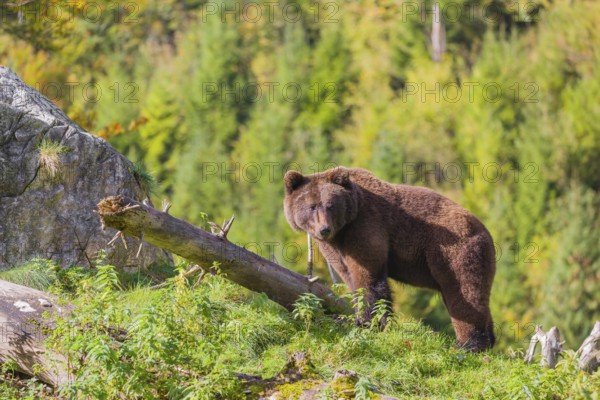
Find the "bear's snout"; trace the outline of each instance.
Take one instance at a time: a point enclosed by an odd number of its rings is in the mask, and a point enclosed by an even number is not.
[[[326,226],[320,228],[319,233],[322,239],[327,239],[331,233],[331,231],[330,227]]]

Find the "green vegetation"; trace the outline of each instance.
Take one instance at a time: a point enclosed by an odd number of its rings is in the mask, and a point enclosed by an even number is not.
[[[140,161],[136,163],[131,165],[130,170],[133,174],[138,183],[144,192],[149,193],[155,193],[158,187],[158,183],[156,179],[144,166]]]
[[[106,398],[243,399],[249,393],[278,393],[281,399],[295,399],[302,390],[331,380],[335,371],[343,369],[357,371],[358,377],[338,380],[322,393],[360,399],[377,398],[378,392],[404,398],[471,398],[494,399],[594,398],[600,394],[600,371],[592,375],[578,372],[572,353],[568,353],[555,370],[547,370],[496,351],[480,354],[470,354],[453,348],[451,338],[433,331],[421,323],[404,316],[394,317],[385,330],[355,327],[352,317],[343,318],[326,315],[312,295],[307,295],[299,300],[295,312],[289,313],[262,295],[254,294],[218,275],[204,275],[202,282],[175,276],[167,287],[152,291],[143,283],[130,290],[124,290],[115,268],[101,260],[94,271],[74,278],[74,290],[60,286],[53,291],[79,306],[69,318],[58,322],[47,342],[50,347],[68,356],[75,378],[71,384],[61,388],[58,394],[45,394],[43,387],[34,381],[19,392],[6,381],[0,387],[3,398],[36,398],[35,393],[52,398]],[[310,364],[297,367],[304,375],[300,382],[281,381],[273,387],[268,382],[286,369],[288,358],[297,351],[310,354]],[[266,380],[245,384],[236,374],[259,375]],[[55,269],[48,267],[50,277]]]
[[[502,349],[521,341],[536,323],[559,325],[570,344],[578,342],[588,333],[599,308],[593,291],[600,285],[600,255],[597,244],[600,194],[598,103],[600,96],[599,38],[594,27],[600,25],[600,3],[593,1],[498,1],[440,0],[447,48],[440,62],[431,61],[432,0],[413,2],[363,1],[331,2],[308,0],[251,3],[190,1],[95,2],[93,7],[61,1],[0,6],[7,20],[0,35],[0,63],[6,64],[67,112],[79,124],[105,138],[136,163],[134,169],[141,184],[154,192],[154,204],[167,197],[173,203],[172,214],[201,225],[208,219],[219,221],[235,213],[237,221],[230,239],[302,272],[307,255],[304,235],[290,230],[282,213],[282,176],[289,167],[311,173],[339,164],[366,167],[384,179],[435,188],[475,213],[489,228],[497,244],[498,272],[492,299],[492,311],[499,329],[506,333],[498,344]],[[442,330],[450,323],[438,295],[397,286],[394,307]],[[317,255],[316,272],[328,276],[323,258]],[[87,40],[71,41],[72,35],[83,35]],[[567,299],[547,294],[568,293]]]
[[[38,158],[38,166],[51,178],[53,178],[59,174],[62,168],[60,157],[61,154],[66,152],[68,149],[57,142],[45,138],[38,144],[38,149],[39,153]]]
[[[43,291],[47,291],[57,280],[57,272],[62,268],[53,261],[41,258],[35,258],[16,268],[0,272],[0,279]]]
[[[163,197],[173,201],[172,214],[197,224],[237,216],[229,239],[298,271],[305,271],[306,235],[290,230],[282,213],[282,177],[289,167],[312,173],[340,164],[369,168],[383,179],[434,188],[466,207],[486,223],[497,245],[497,272],[491,305],[498,332],[498,349],[520,348],[537,323],[559,326],[569,348],[577,348],[599,315],[600,259],[600,193],[600,57],[600,2],[592,0],[480,0],[440,0],[447,47],[439,63],[431,60],[432,1],[338,0],[257,1],[247,4],[234,1],[136,1],[123,4],[101,0],[88,8],[85,2],[51,1],[15,2],[0,5],[3,21],[0,37],[0,61],[54,101],[81,126],[106,139],[131,160],[142,162],[158,179],[153,200],[158,205]],[[447,341],[419,325],[420,338],[409,336],[416,349],[405,356],[393,343],[407,331],[402,325],[380,333],[344,327],[337,339],[366,335],[373,343],[372,368],[338,356],[345,351],[317,333],[318,319],[310,302],[298,308],[295,319],[270,311],[254,319],[274,324],[266,331],[249,320],[224,311],[232,326],[243,320],[261,355],[246,354],[248,364],[233,364],[236,369],[273,374],[295,344],[311,353],[322,370],[326,355],[341,366],[353,366],[372,383],[390,393],[433,396],[445,389],[444,396],[492,393],[509,398],[513,390],[529,390],[543,398],[551,384],[567,376],[578,385],[584,377],[573,373],[568,362],[554,372],[540,371],[492,353],[489,365],[476,356],[466,355],[464,364],[454,363],[452,350],[440,351]],[[396,285],[394,310],[422,320],[437,331],[447,331],[449,321],[439,295]],[[198,370],[215,380],[225,379],[208,364],[192,359]],[[328,273],[322,256],[316,255],[315,273],[326,279]],[[378,368],[395,372],[401,384],[396,385],[379,375]],[[136,175],[143,185],[155,186],[140,163]],[[566,383],[558,393],[582,394]],[[221,356],[226,353],[218,341],[210,342]],[[289,338],[275,339],[275,329],[282,329]],[[191,292],[215,297],[202,286]],[[321,377],[329,378],[332,371],[324,369]]]
[[[56,261],[36,257],[16,268],[0,272],[0,279],[43,291],[55,290],[62,291],[74,292],[79,281],[89,273],[81,267],[73,266],[67,269],[63,269]]]
[[[0,398],[8,400],[19,399],[27,400],[52,399],[51,395],[46,393],[50,391],[41,383],[34,379],[20,380],[15,374],[9,363],[4,363],[0,378]]]

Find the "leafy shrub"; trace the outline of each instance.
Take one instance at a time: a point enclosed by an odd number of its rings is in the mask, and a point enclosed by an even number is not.
[[[59,389],[60,396],[67,398],[143,399],[147,398],[224,399],[244,398],[248,388],[238,378],[238,373],[271,377],[278,376],[293,353],[302,351],[310,354],[315,374],[307,381],[282,388],[282,393],[297,393],[321,380],[328,382],[337,369],[355,370],[361,379],[351,385],[355,398],[377,398],[379,392],[404,398],[427,397],[511,399],[516,398],[595,398],[598,394],[600,374],[585,374],[578,371],[574,354],[567,352],[555,370],[547,370],[537,365],[528,365],[497,352],[471,354],[452,347],[452,338],[432,331],[421,322],[394,315],[384,331],[379,331],[377,322],[387,311],[387,304],[380,302],[374,307],[373,324],[363,328],[356,326],[353,316],[342,318],[325,314],[319,299],[310,294],[301,296],[291,314],[262,295],[253,294],[218,275],[206,274],[200,283],[180,276],[170,279],[166,287],[156,290],[141,287],[123,290],[116,270],[101,254],[93,271],[78,277],[75,292],[65,292],[77,306],[70,315],[56,321],[56,328],[48,339],[48,346],[66,356],[73,381]],[[14,391],[14,398],[43,397],[42,388],[34,381],[30,382],[31,389]],[[322,398],[335,398],[332,391],[323,391]],[[264,392],[265,387],[251,387],[252,393]]]
[[[310,330],[311,323],[313,323],[317,318],[323,314],[323,310],[321,304],[324,301],[311,293],[307,293],[302,295],[301,295],[294,305],[294,309],[292,312],[292,318],[303,321],[307,332]]]
[[[68,292],[74,293],[81,280],[89,275],[82,267],[73,266],[68,268],[62,268],[56,261],[37,257],[35,257],[16,268],[6,271],[0,272],[0,278],[18,284],[43,291]]]

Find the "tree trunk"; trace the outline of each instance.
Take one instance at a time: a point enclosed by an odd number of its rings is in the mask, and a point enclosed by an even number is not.
[[[174,253],[202,266],[210,267],[213,262],[218,262],[220,270],[224,273],[225,277],[255,292],[264,293],[272,300],[290,310],[300,295],[310,292],[322,299],[324,308],[333,312],[350,312],[348,303],[340,299],[327,287],[316,282],[310,282],[305,276],[298,274],[228,241],[225,232],[218,234],[210,233],[139,202],[122,196],[104,198],[98,205],[98,212],[104,225],[118,230],[126,234],[140,238],[149,243]]]
[[[43,292],[9,282],[0,280],[0,332],[2,336],[0,342],[0,363],[13,362],[15,369],[28,375],[35,376],[40,380],[55,387],[67,381],[68,376],[65,367],[64,357],[59,354],[46,350],[44,345],[47,329],[52,329],[52,322],[41,315],[47,310],[52,314],[63,314],[68,310],[58,305],[53,298]]]

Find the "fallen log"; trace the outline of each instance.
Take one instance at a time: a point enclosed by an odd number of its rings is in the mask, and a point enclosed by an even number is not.
[[[140,238],[149,243],[176,254],[202,266],[209,266],[218,261],[220,270],[229,279],[255,292],[264,293],[272,300],[290,310],[301,294],[312,293],[323,300],[324,308],[332,312],[345,313],[351,311],[347,302],[339,298],[327,287],[319,283],[310,281],[304,276],[288,269],[228,241],[226,235],[231,223],[226,223],[219,233],[210,233],[147,205],[123,196],[114,196],[103,199],[97,206],[97,212],[104,226],[114,228],[125,234]]]
[[[65,358],[61,355],[45,348],[44,343],[47,333],[52,327],[52,320],[43,317],[44,311],[49,311],[51,315],[64,315],[69,308],[58,305],[54,298],[43,292],[9,282],[0,280],[0,364],[11,363],[17,371],[36,377],[41,381],[49,384],[55,387],[67,381],[68,377],[66,370]]]

